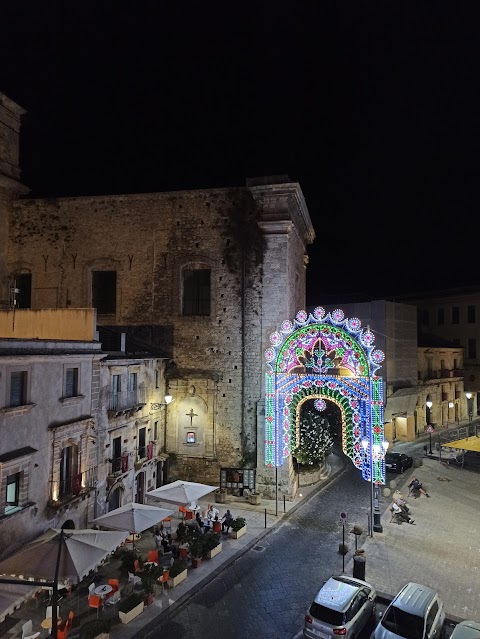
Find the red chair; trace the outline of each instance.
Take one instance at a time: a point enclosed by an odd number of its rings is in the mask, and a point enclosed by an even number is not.
[[[182,522],[185,518],[185,517],[187,510],[185,506],[179,506],[179,513],[183,514],[182,515]]]
[[[168,570],[164,570],[163,575],[158,578],[157,582],[162,585],[162,592],[163,594],[166,585],[168,585],[169,575],[169,570],[167,569]]]
[[[150,550],[149,552],[148,550],[147,561],[148,562],[153,562],[158,564],[159,561],[158,550]]]
[[[220,533],[222,529],[221,528],[221,522],[219,521],[213,521],[213,532],[218,533]]]
[[[184,548],[179,548],[178,552],[181,559],[187,559],[189,556],[189,551],[188,549],[183,547]]]
[[[194,518],[194,514],[193,511],[187,509],[185,512],[186,519],[188,520],[192,520]]]
[[[113,596],[115,592],[119,591],[119,579],[110,578],[112,579],[108,579],[108,583],[112,588],[112,592],[107,595],[107,599],[108,599]]]
[[[135,560],[134,561],[134,572],[136,573],[140,572],[140,563],[138,559],[137,559]]]
[[[102,598],[94,594],[90,595],[88,600],[89,602],[89,608],[96,608],[97,612],[97,617],[98,619],[99,610],[102,606]]]
[[[164,526],[166,530],[167,526],[168,523],[169,532],[171,533],[172,529],[172,523],[171,517],[167,517],[161,521]]]

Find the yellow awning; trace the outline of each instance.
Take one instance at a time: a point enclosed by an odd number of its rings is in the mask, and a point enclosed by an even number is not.
[[[451,448],[467,450],[475,452],[480,452],[480,437],[473,436],[468,438],[463,439],[454,441],[447,444],[442,442],[442,447],[449,447]]]

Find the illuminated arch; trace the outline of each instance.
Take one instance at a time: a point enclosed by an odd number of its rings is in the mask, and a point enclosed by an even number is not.
[[[298,437],[301,405],[309,399],[323,398],[335,402],[342,414],[342,450],[362,472],[364,479],[370,480],[371,474],[375,483],[385,483],[385,469],[382,455],[375,455],[375,451],[381,450],[384,439],[383,414],[383,378],[375,374],[384,359],[384,352],[374,348],[375,337],[368,327],[364,330],[358,318],[346,319],[342,310],[338,309],[328,314],[322,307],[317,307],[310,316],[304,311],[298,311],[294,322],[287,320],[282,323],[280,331],[270,335],[271,346],[264,352],[267,363],[266,380],[265,426],[265,465],[278,468],[291,453],[293,438]],[[360,443],[365,437],[369,442],[368,449],[364,452]]]

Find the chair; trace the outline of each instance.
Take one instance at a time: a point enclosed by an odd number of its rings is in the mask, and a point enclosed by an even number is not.
[[[113,593],[106,601],[105,604],[108,606],[112,605],[115,606],[118,602],[120,600],[121,596],[120,590],[116,589]]]
[[[90,584],[88,588],[88,593],[89,595],[93,595],[96,587],[94,582]]]
[[[189,551],[187,548],[183,547],[184,548],[179,548],[178,553],[180,558],[183,559],[188,559],[189,555]]]
[[[168,587],[169,574],[169,570],[164,570],[163,574],[159,577],[157,581],[162,587],[162,594],[163,594],[166,584]]]
[[[167,526],[167,523],[170,535],[172,531],[172,522],[171,517],[167,517],[161,521],[164,526],[166,530]]]
[[[148,562],[154,562],[158,564],[159,560],[158,550],[150,550],[149,552],[148,550],[147,561]]]
[[[140,585],[142,583],[141,578],[132,573],[129,572],[128,575],[128,579],[129,583],[132,583],[135,588],[136,585]]]
[[[41,634],[40,631],[34,632],[33,631],[33,627],[32,620],[28,620],[27,622],[22,625],[22,639],[36,639]]]
[[[219,521],[213,521],[213,532],[217,533],[221,533],[222,528],[221,527],[221,522]]]
[[[57,639],[67,639],[68,630],[69,631],[73,624],[73,619],[74,615],[73,611],[70,611],[67,619],[64,624],[60,625],[57,629]]]
[[[137,559],[135,560],[134,561],[134,572],[136,573],[140,572],[140,563],[138,559]]]
[[[194,515],[193,511],[187,509],[185,512],[185,516],[186,520],[193,520],[194,516]]]
[[[108,585],[110,585],[113,589],[112,594],[109,596],[113,596],[113,593],[117,591],[119,591],[119,579],[110,578],[109,580],[108,578]]]
[[[181,506],[180,504],[178,511],[179,509],[179,513],[182,513],[182,522],[185,518],[185,517],[187,510],[185,506]]]
[[[94,594],[89,596],[88,600],[89,604],[89,608],[96,608],[97,612],[97,619],[98,617],[99,611],[102,606],[102,601],[101,597]]]

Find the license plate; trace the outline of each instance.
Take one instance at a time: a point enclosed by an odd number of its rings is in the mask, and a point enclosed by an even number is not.
[[[322,639],[329,639],[329,635],[321,631],[320,631],[313,628],[312,627],[311,632]]]

